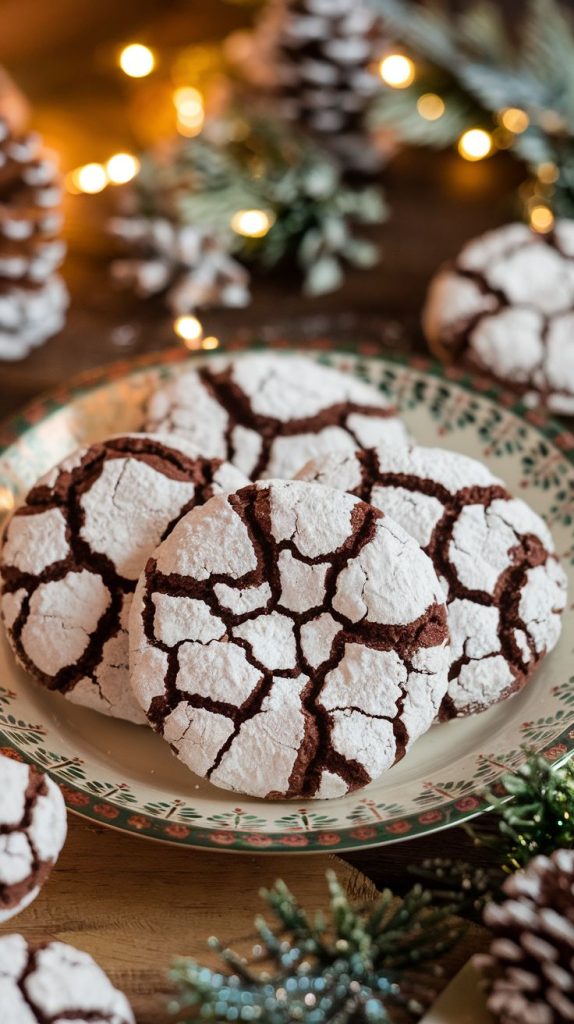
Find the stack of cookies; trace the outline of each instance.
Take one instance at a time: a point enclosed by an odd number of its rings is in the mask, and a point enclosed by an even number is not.
[[[403,424],[379,391],[352,377],[300,357],[267,353],[214,362],[168,381],[150,399],[141,433],[115,437],[75,453],[36,483],[6,528],[2,552],[2,615],[10,643],[19,662],[44,686],[86,707],[136,723],[150,723],[191,771],[222,788],[262,798],[335,798],[367,785],[396,763],[434,722],[479,712],[519,691],[559,638],[567,585],[545,523],[482,464],[459,454],[412,445]]]

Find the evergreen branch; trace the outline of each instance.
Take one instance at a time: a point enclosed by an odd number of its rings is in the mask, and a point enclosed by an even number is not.
[[[258,919],[256,926],[263,950],[258,951],[257,963],[274,962],[274,971],[255,971],[254,966],[212,940],[210,946],[218,951],[231,975],[204,967],[192,960],[179,960],[170,974],[177,992],[172,1008],[178,1013],[201,1005],[201,1015],[205,1020],[233,1019],[240,1010],[240,1020],[254,1020],[263,1017],[271,1024],[286,1024],[294,1020],[317,1024],[348,1024],[363,1021],[367,1024],[389,1024],[389,1008],[396,1007],[419,1013],[435,992],[431,979],[437,976],[437,958],[459,940],[461,929],[453,922],[450,907],[432,907],[429,895],[417,884],[398,907],[390,891],[383,893],[374,909],[352,906],[333,872],[326,873],[330,897],[330,912],[328,922],[320,914],[312,922],[282,881],[261,894],[275,917],[275,929]]]
[[[531,195],[553,206],[558,215],[574,215],[574,16],[557,0],[525,0],[525,13],[515,34],[509,31],[498,5],[484,0],[477,0],[464,12],[450,16],[442,2],[430,0],[423,5],[413,0],[370,0],[397,40],[408,47],[419,64],[416,82],[398,96],[390,90],[375,101],[368,120],[373,129],[390,126],[398,137],[412,144],[438,147],[451,145],[466,128],[482,125],[500,134],[499,115],[507,107],[516,107],[528,114],[528,126],[519,134],[508,132],[501,143],[515,156],[526,163],[534,178]],[[446,104],[444,115],[431,122],[417,115],[416,100],[425,91],[439,92]],[[539,165],[549,163],[557,167],[557,180],[549,185],[538,178]]]
[[[483,906],[501,898],[501,887],[509,874],[523,867],[536,855],[550,855],[558,848],[574,849],[574,759],[556,769],[542,756],[530,751],[525,762],[516,772],[503,775],[499,783],[506,796],[488,792],[486,796],[497,819],[497,832],[493,833],[468,826],[467,831],[476,844],[493,849],[498,863],[487,869],[477,868],[468,863],[439,859],[423,861],[421,865],[410,869],[412,874],[430,888],[435,903],[456,906],[458,914],[481,921]]]

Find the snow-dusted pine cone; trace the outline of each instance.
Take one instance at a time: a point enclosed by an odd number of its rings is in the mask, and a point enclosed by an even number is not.
[[[491,904],[484,910],[484,922],[495,935],[488,955],[475,958],[490,979],[488,1006],[500,1024],[564,1024],[574,1021],[574,850],[558,850],[551,857],[539,856],[532,859],[526,869],[511,876],[502,887],[506,900],[501,905]]]
[[[378,170],[381,159],[363,125],[365,113],[373,97],[381,87],[381,82],[371,68],[383,49],[381,22],[367,0],[273,0],[254,36],[260,50],[270,55],[280,97],[280,110],[283,116],[323,139],[345,169],[369,173]]]
[[[174,315],[182,315],[204,306],[244,307],[250,301],[249,275],[246,269],[230,256],[218,239],[206,230],[189,225],[180,226],[163,217],[124,216],[113,219],[110,226],[112,232],[132,254],[113,263],[112,270],[114,278],[119,282],[131,285],[142,298],[165,291],[167,304]]]
[[[62,328],[67,302],[67,292],[56,272],[65,256],[65,245],[60,236],[62,218],[60,209],[62,194],[57,167],[43,151],[41,138],[34,133],[13,134],[6,120],[0,117],[0,359],[18,359]]]

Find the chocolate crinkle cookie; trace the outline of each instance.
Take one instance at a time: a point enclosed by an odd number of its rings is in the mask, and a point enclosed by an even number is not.
[[[449,656],[445,604],[432,563],[401,527],[374,508],[349,495],[315,485],[292,481],[258,482],[227,496],[217,496],[185,516],[149,561],[137,587],[129,626],[133,690],[152,724],[189,768],[222,788],[268,798],[333,798],[363,787],[393,765],[432,723],[446,689]]]
[[[385,443],[406,443],[406,431],[395,410],[378,390],[348,374],[342,373],[304,357],[266,353],[249,355],[229,361],[215,360],[197,370],[185,372],[163,386],[152,397],[147,408],[146,429],[177,433],[191,440],[204,455],[226,459],[238,467],[252,480],[263,478],[291,478],[307,459],[337,447],[349,449]]]
[[[182,514],[219,492],[241,486],[247,479],[233,467],[216,460],[203,458],[184,439],[135,434],[116,437],[78,451],[37,482],[6,528],[0,566],[3,589],[0,607],[10,643],[20,663],[50,690],[58,691],[76,703],[119,718],[144,724],[145,718],[134,699],[129,684],[127,622],[134,588],[148,557]]]
[[[135,1019],[126,997],[114,988],[106,974],[87,953],[80,951],[69,945],[56,941],[40,946],[31,946],[22,935],[12,934],[0,938],[0,1011],[3,1024],[135,1024]]]
[[[339,452],[311,462],[298,474],[298,478],[332,488],[336,486],[374,505],[396,520],[417,541],[432,560],[447,596],[451,649],[448,692],[441,706],[440,717],[446,719],[481,711],[520,690],[543,658],[558,642],[566,596],[566,576],[555,555],[552,538],[543,520],[523,501],[512,497],[503,485],[482,463],[458,453],[416,446],[394,451],[381,448],[354,453]]]
[[[574,220],[559,220],[549,234],[541,235],[518,223],[490,232],[466,245],[455,262],[439,271],[430,286],[423,321],[430,348],[442,359],[449,361],[461,358],[477,368],[492,374],[505,384],[525,393],[531,405],[543,401],[554,411],[574,415]]]
[[[0,922],[6,921],[24,909],[35,899],[48,876],[63,847],[67,831],[66,809],[61,791],[53,781],[33,767],[0,755]],[[0,1014],[0,1020],[13,1020]],[[0,995],[0,1010],[5,1006]]]

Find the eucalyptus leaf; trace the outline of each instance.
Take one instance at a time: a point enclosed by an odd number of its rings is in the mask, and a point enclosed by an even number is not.
[[[304,287],[305,292],[310,295],[315,296],[331,292],[339,288],[342,283],[343,277],[343,273],[340,261],[333,257],[327,255],[320,258],[316,263],[312,264],[307,273],[305,278]]]

